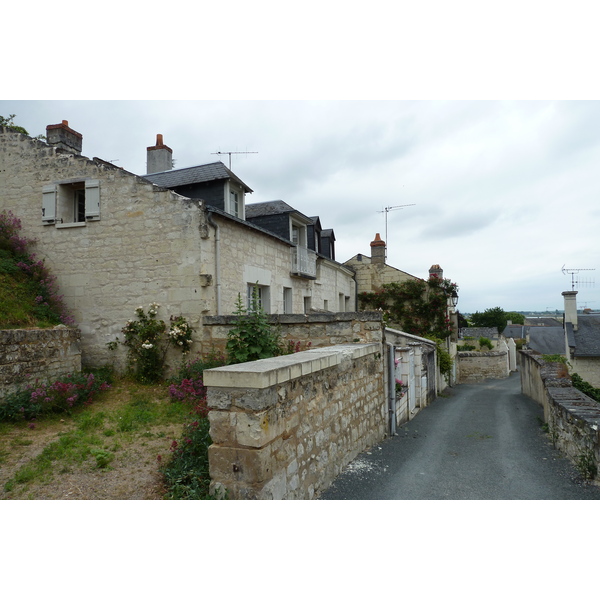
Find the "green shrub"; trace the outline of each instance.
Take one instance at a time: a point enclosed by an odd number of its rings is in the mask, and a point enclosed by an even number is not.
[[[236,314],[237,318],[233,328],[229,329],[226,347],[229,364],[243,363],[276,356],[281,353],[281,339],[278,331],[273,329],[269,323],[266,315],[260,304],[256,287],[255,286],[251,303],[251,308],[248,312],[243,306],[240,293],[238,296]]]
[[[210,480],[208,454],[208,448],[212,442],[209,433],[210,426],[208,418],[202,418],[184,426],[182,438],[178,441],[174,440],[171,446],[172,457],[162,465],[162,457],[158,457],[161,464],[160,470],[163,475],[168,491],[165,497],[169,499],[182,499],[193,500],[212,499],[209,490]]]
[[[580,391],[589,397],[596,401],[600,402],[600,388],[596,388],[587,382],[582,379],[577,373],[573,373],[571,376],[573,386]]]
[[[476,346],[468,344],[464,344],[462,345],[458,345],[457,347],[457,351],[472,351],[476,350]]]
[[[493,348],[493,342],[488,338],[482,336],[482,337],[479,338],[478,342],[481,349],[486,348],[490,350],[494,349]]]

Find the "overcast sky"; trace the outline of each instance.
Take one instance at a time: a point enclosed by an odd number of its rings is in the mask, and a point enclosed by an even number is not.
[[[565,269],[600,269],[600,101],[22,101],[0,101],[0,115],[17,114],[15,121],[34,135],[44,134],[46,125],[68,120],[70,126],[83,134],[83,155],[98,156],[136,174],[146,173],[146,147],[155,143],[157,133],[162,133],[179,168],[221,160],[229,166],[229,156],[216,152],[249,152],[231,155],[232,169],[254,192],[247,197],[248,203],[281,199],[308,216],[319,216],[323,227],[335,229],[337,258],[341,263],[358,253],[370,255],[370,243],[378,232],[385,239],[385,207],[413,205],[387,211],[388,264],[422,278],[427,276],[430,265],[441,264],[445,275],[460,285],[459,310],[469,312],[499,306],[507,310],[562,310],[562,291],[571,289],[571,275],[561,272]],[[592,284],[600,272],[580,271],[578,303],[600,311],[600,287]]]

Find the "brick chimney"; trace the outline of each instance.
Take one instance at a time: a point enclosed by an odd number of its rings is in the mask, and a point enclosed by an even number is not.
[[[162,172],[167,171],[172,169],[172,149],[163,144],[163,134],[156,134],[156,146],[147,147],[147,174]]]
[[[572,323],[575,331],[578,329],[577,306],[576,299],[577,291],[566,291],[562,293],[564,300],[564,309],[565,323]]]
[[[67,120],[63,120],[61,124],[49,125],[46,128],[46,136],[48,144],[75,154],[80,155],[82,150],[82,135],[69,127]]]
[[[370,243],[371,249],[371,258],[372,264],[385,264],[386,252],[386,242],[380,239],[380,233],[376,233],[376,238]]]
[[[443,270],[439,264],[435,264],[430,267],[429,271],[429,275],[430,277],[433,275],[437,276],[439,279],[443,279]]]

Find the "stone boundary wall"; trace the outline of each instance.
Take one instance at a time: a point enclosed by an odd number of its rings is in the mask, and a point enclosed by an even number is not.
[[[383,383],[384,362],[381,343],[349,344],[311,350],[289,355],[212,369],[204,371],[204,382],[208,389],[210,432],[213,443],[208,450],[212,490],[226,488],[229,499],[312,499],[329,486],[342,469],[361,452],[384,438],[387,431],[387,400]]]
[[[510,373],[509,366],[509,353],[505,350],[500,351],[480,352],[458,352],[458,383],[474,383],[482,381],[489,378],[494,379],[508,377]]]
[[[531,350],[523,350],[518,353],[522,393],[537,401],[543,408],[545,421],[548,425],[550,435],[554,444],[576,464],[583,458],[593,462],[597,470],[600,463],[600,404],[573,387],[565,365],[561,363],[551,363],[544,361],[540,355],[535,355]],[[597,474],[596,480],[600,480]]]
[[[277,314],[267,315],[271,325],[278,327],[284,341],[300,342],[300,349],[317,348],[340,344],[355,343],[381,343],[383,336],[383,324],[382,313],[378,311],[367,311],[363,312],[333,313],[287,314]],[[227,339],[227,333],[235,324],[237,317],[230,315],[224,316],[205,316],[202,323],[201,336],[202,353],[205,353],[212,349],[224,352]]]
[[[33,383],[37,378],[41,381],[48,381],[69,373],[81,371],[80,331],[76,329],[59,326],[52,329],[22,329],[0,330],[0,398],[23,387],[29,382]]]

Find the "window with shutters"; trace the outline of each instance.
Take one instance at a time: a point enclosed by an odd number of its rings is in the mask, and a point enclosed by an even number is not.
[[[44,225],[56,225],[57,227],[84,226],[86,222],[100,219],[100,182],[96,180],[74,180],[72,181],[55,183],[44,186],[42,198],[42,221]]]

